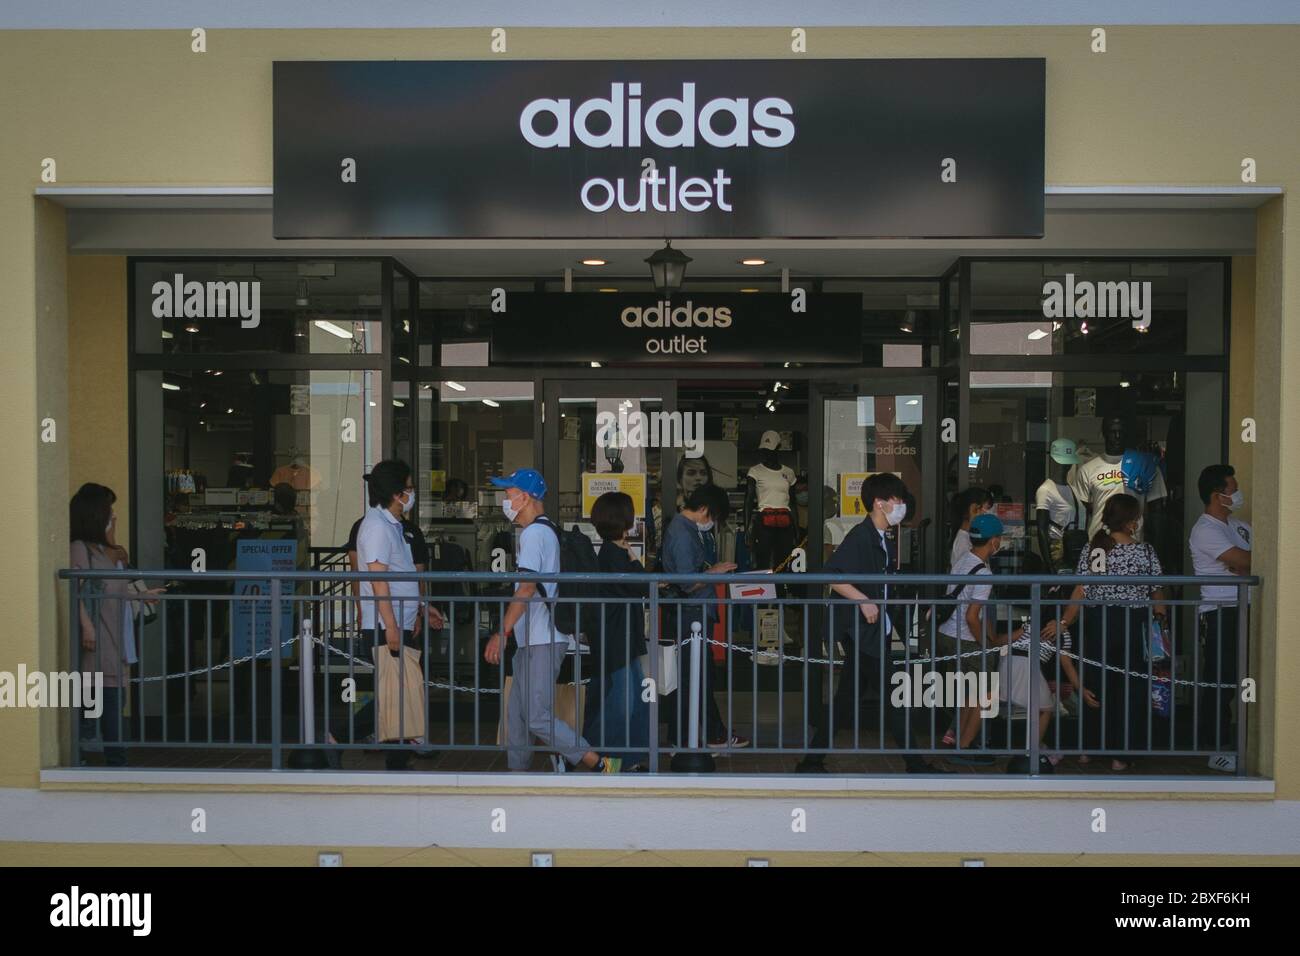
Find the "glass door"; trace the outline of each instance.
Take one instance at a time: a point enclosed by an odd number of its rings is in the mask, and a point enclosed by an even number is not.
[[[543,442],[544,475],[548,483],[547,512],[552,519],[566,528],[577,526],[589,535],[597,549],[601,543],[591,520],[591,504],[605,491],[621,491],[632,496],[638,520],[632,536],[632,551],[651,569],[663,524],[674,512],[677,457],[694,439],[694,422],[686,422],[676,408],[675,386],[672,381],[592,381],[550,380],[544,387]]]
[[[814,400],[815,433],[823,436],[821,455],[812,459],[820,474],[810,477],[811,487],[821,486],[822,495],[810,494],[810,564],[823,562],[853,526],[865,520],[867,511],[860,498],[862,482],[874,472],[891,472],[901,477],[915,501],[898,531],[901,568],[904,572],[947,571],[947,564],[937,552],[937,511],[943,496],[937,450],[940,429],[936,381],[930,376],[901,379],[869,379],[853,383],[818,383]]]

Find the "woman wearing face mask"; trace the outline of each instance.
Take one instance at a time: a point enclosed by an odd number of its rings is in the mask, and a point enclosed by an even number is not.
[[[950,557],[950,574],[962,556],[971,550],[970,524],[973,519],[981,513],[992,513],[994,509],[994,497],[988,490],[981,487],[972,486],[959,493],[953,500],[952,523],[959,525],[952,546]]]
[[[77,610],[82,656],[78,670],[103,673],[103,698],[100,718],[83,718],[82,737],[92,737],[97,723],[102,733],[106,766],[125,766],[126,750],[116,745],[123,737],[122,709],[130,686],[130,667],[137,662],[135,631],[137,604],[128,597],[135,595],[128,580],[86,581],[82,586],[87,599],[81,600]],[[79,489],[70,501],[70,568],[84,570],[120,570],[126,566],[127,554],[115,541],[114,491],[102,485],[87,482]],[[162,587],[147,591],[146,603],[154,603]]]
[[[1166,626],[1167,615],[1162,588],[1145,584],[1078,585],[1070,598],[1073,603],[1061,613],[1061,626],[1068,629],[1083,609],[1082,656],[1096,664],[1078,663],[1077,668],[1084,687],[1100,704],[1100,708],[1085,708],[1085,746],[1119,752],[1146,750],[1148,743],[1148,717],[1152,711],[1149,681],[1126,672],[1147,673],[1148,599],[1151,603],[1150,617]],[[1136,541],[1142,522],[1142,506],[1135,497],[1121,493],[1109,497],[1104,505],[1101,526],[1080,557],[1076,574],[1159,576],[1164,573],[1153,545]],[[1110,764],[1115,771],[1128,770],[1132,762],[1115,755]],[[1124,668],[1124,672],[1101,668],[1101,664]],[[1054,630],[1049,623],[1042,629],[1046,637]]]

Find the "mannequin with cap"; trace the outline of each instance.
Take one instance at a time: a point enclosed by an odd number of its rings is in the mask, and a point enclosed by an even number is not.
[[[1048,475],[1035,492],[1036,534],[1039,552],[1050,573],[1057,573],[1061,567],[1069,568],[1073,566],[1065,557],[1065,531],[1077,529],[1083,530],[1084,522],[1079,503],[1070,486],[1070,474],[1073,467],[1084,462],[1078,453],[1076,442],[1067,438],[1058,438],[1052,442],[1049,452],[1052,463]]]
[[[794,546],[797,527],[791,508],[791,489],[797,478],[791,467],[781,465],[779,452],[780,436],[774,429],[762,433],[758,447],[760,462],[750,468],[746,476],[746,490],[743,514],[748,543],[753,554],[753,567],[757,569],[774,568],[787,557]]]

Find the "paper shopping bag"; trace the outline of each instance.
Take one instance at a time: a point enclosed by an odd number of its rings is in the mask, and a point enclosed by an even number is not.
[[[426,697],[420,660],[420,652],[414,648],[403,646],[401,657],[394,657],[385,645],[372,648],[376,663],[378,707],[377,741],[383,742],[424,738],[426,733],[425,716]]]

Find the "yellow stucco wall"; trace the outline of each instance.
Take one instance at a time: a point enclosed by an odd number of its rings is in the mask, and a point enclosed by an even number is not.
[[[271,62],[275,59],[453,59],[490,57],[487,30],[295,31],[209,31],[207,54],[191,54],[188,31],[21,32],[0,34],[0,225],[0,269],[6,349],[0,352],[0,430],[10,461],[0,472],[0,498],[12,504],[0,588],[7,626],[0,630],[0,670],[57,658],[62,644],[52,575],[65,550],[65,488],[83,475],[104,474],[125,488],[125,462],[108,447],[68,451],[70,437],[105,434],[114,443],[125,435],[125,401],[121,421],[67,421],[56,447],[40,442],[39,421],[48,414],[67,417],[66,402],[79,397],[55,373],[93,350],[79,339],[100,308],[105,322],[125,321],[85,289],[112,286],[113,258],[67,265],[57,247],[63,216],[32,199],[44,157],[56,159],[59,185],[266,185],[271,183]],[[1250,460],[1252,517],[1260,530],[1255,568],[1266,579],[1262,609],[1262,698],[1276,712],[1261,730],[1262,766],[1277,776],[1279,797],[1300,800],[1300,749],[1285,735],[1274,748],[1273,726],[1292,727],[1300,717],[1300,650],[1289,640],[1271,644],[1277,622],[1300,618],[1300,589],[1278,587],[1279,568],[1294,568],[1300,555],[1300,499],[1279,496],[1281,476],[1296,473],[1300,410],[1293,396],[1300,346],[1283,331],[1300,316],[1300,245],[1283,243],[1283,225],[1300,183],[1300,126],[1294,119],[1300,76],[1294,67],[1300,27],[1112,27],[1106,54],[1091,53],[1089,27],[811,30],[809,56],[1044,56],[1047,60],[1046,179],[1051,184],[1148,184],[1239,185],[1242,158],[1256,159],[1260,181],[1289,190],[1260,211],[1254,287],[1253,400],[1261,436]],[[786,29],[510,30],[509,58],[790,57]],[[36,786],[38,767],[54,762],[50,727],[40,736],[31,711],[0,711],[0,786]],[[62,279],[72,269],[75,341],[60,338]],[[103,366],[113,388],[125,377],[115,356]]]

